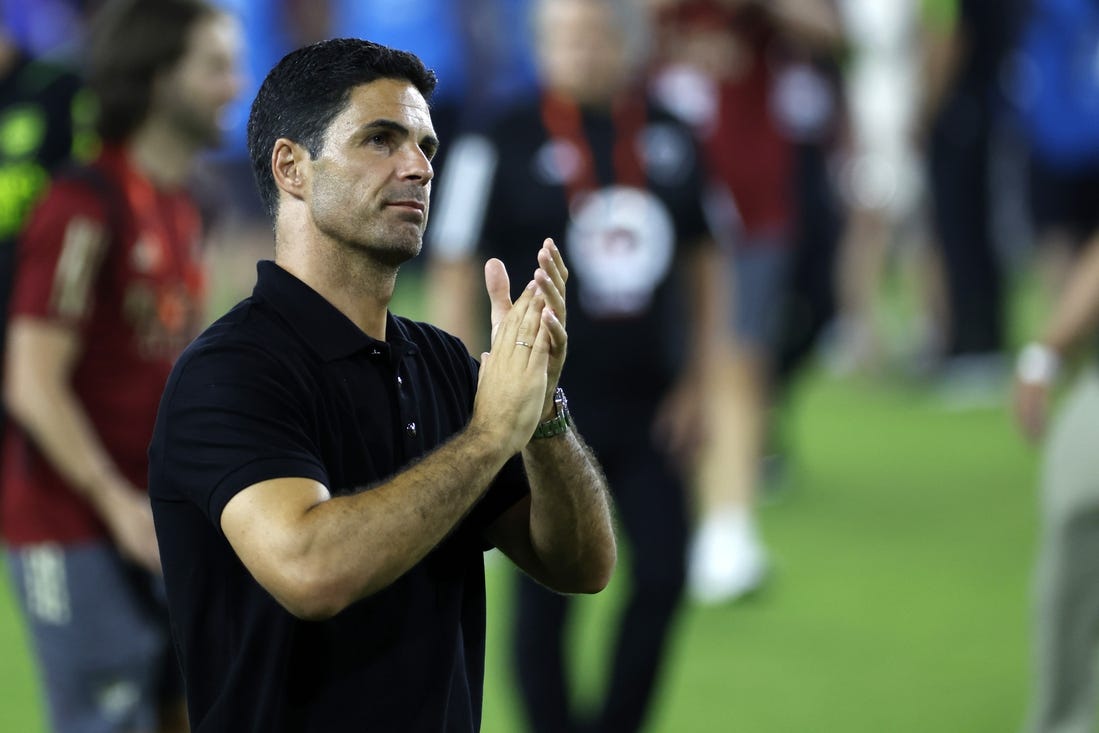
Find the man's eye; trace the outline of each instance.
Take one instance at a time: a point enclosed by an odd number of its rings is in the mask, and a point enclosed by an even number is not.
[[[372,145],[383,146],[387,146],[389,142],[389,136],[383,133],[380,133],[369,136],[368,143]]]

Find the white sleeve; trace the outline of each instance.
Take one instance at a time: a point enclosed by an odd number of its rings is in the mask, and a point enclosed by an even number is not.
[[[455,260],[469,256],[477,249],[483,232],[485,215],[492,188],[498,157],[493,143],[482,135],[467,135],[457,140],[449,154],[439,184],[439,208],[432,214],[427,233],[430,256],[446,260]]]

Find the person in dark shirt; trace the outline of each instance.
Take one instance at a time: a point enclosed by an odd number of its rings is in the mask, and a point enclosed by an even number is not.
[[[704,407],[715,347],[725,335],[720,290],[725,269],[702,210],[703,173],[691,130],[643,92],[646,22],[626,0],[549,0],[533,4],[543,87],[540,99],[516,105],[484,132],[472,132],[455,143],[440,183],[440,206],[429,233],[430,292],[439,316],[463,330],[476,308],[467,283],[480,255],[497,256],[514,268],[525,260],[521,243],[548,231],[571,260],[570,360],[565,372],[568,390],[596,414],[584,417],[585,432],[609,476],[621,524],[631,548],[629,587],[614,641],[606,691],[592,711],[579,710],[570,698],[564,633],[571,600],[520,578],[513,652],[528,723],[534,731],[596,730],[625,731],[641,729],[659,686],[659,676],[685,582],[688,521],[685,475],[707,427]],[[470,345],[482,342],[476,332],[460,331]]]
[[[532,252],[533,277],[512,304],[507,271],[498,259],[484,266],[494,339],[479,368],[456,337],[388,312],[400,265],[418,254],[429,211],[432,159],[439,145],[427,105],[436,77],[413,55],[361,40],[339,39],[307,46],[286,56],[268,75],[252,104],[248,146],[261,194],[275,224],[275,261],[261,263],[255,292],[212,326],[185,351],[168,381],[150,448],[150,488],[174,634],[186,684],[193,731],[475,731],[480,726],[485,634],[484,551],[494,545],[538,582],[560,592],[593,593],[608,584],[617,555],[603,473],[575,430],[558,380],[566,354],[565,264],[551,240]]]

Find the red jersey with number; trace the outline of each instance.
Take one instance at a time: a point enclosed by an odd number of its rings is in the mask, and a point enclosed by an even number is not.
[[[196,208],[184,190],[159,190],[130,164],[123,148],[107,148],[92,166],[98,175],[69,175],[56,180],[30,219],[19,244],[16,277],[9,319],[28,318],[73,329],[81,345],[70,383],[94,430],[119,472],[135,486],[144,489],[147,482],[147,450],[161,394],[174,360],[197,331],[203,282],[200,260],[200,222]],[[41,542],[73,542],[106,537],[106,531],[93,508],[60,477],[26,433],[14,421],[4,438],[0,500],[0,532],[11,546]]]

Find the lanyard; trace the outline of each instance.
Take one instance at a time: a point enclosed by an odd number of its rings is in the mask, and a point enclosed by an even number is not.
[[[568,141],[579,155],[579,169],[564,182],[569,203],[576,204],[578,197],[592,192],[599,188],[594,156],[583,126],[583,117],[580,108],[574,101],[548,91],[543,97],[541,107],[543,123],[551,138]],[[612,156],[616,182],[620,185],[642,189],[646,188],[646,179],[641,158],[637,150],[638,138],[645,124],[645,107],[643,99],[637,94],[619,96],[613,103],[611,108],[614,133]]]

